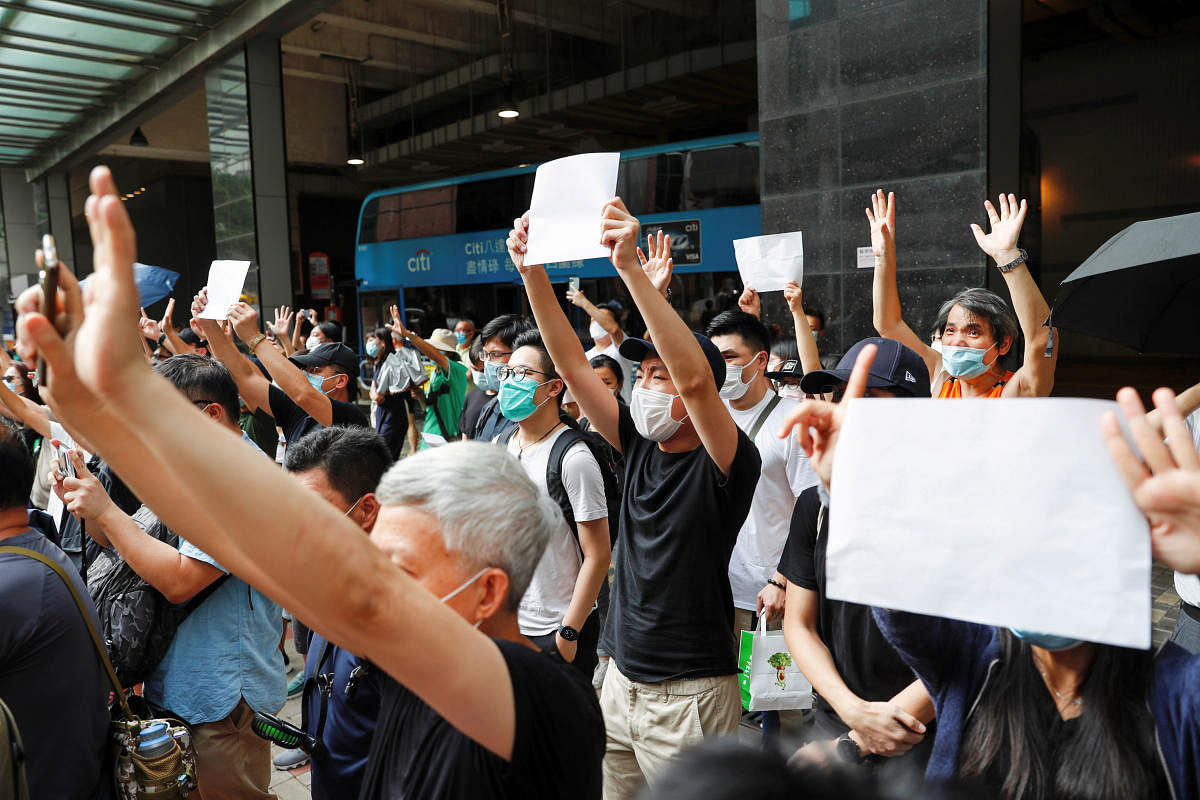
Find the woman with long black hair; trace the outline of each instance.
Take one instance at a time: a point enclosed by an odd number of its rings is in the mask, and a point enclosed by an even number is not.
[[[372,401],[376,404],[375,421],[376,430],[385,440],[394,459],[399,459],[408,428],[407,402],[405,396],[411,384],[411,377],[405,365],[396,355],[391,334],[386,328],[377,328],[367,336],[365,346],[367,356],[373,360],[375,370],[370,393]]]
[[[925,777],[933,782],[955,778],[978,786],[982,795],[1017,800],[1117,798],[1125,800],[1196,797],[1200,739],[1200,660],[1169,642],[1154,656],[1151,652],[874,608],[875,619],[885,636],[923,681],[934,700],[939,725]]]

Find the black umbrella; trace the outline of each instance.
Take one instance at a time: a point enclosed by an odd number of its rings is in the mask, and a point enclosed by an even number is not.
[[[1200,212],[1137,222],[1114,235],[1063,281],[1048,324],[1128,346],[1139,352],[1200,354]]]

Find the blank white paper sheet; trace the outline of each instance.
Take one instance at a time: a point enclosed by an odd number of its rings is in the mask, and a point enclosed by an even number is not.
[[[240,299],[246,275],[251,262],[231,260],[214,260],[211,264],[207,282],[208,302],[199,318],[222,320],[227,318],[228,309]]]
[[[1066,399],[862,399],[851,401],[839,439],[831,482],[830,526],[827,556],[827,592],[830,597],[869,605],[1144,649],[1151,646],[1151,556],[1147,523],[1104,445],[1100,417],[1118,408],[1113,401]]]
[[[796,231],[733,240],[736,261],[744,284],[759,292],[783,290],[786,282],[793,280],[802,286],[803,280],[803,232]]]
[[[601,244],[601,213],[605,204],[615,196],[620,153],[614,152],[573,155],[545,163],[537,168],[529,212],[530,223],[525,264],[540,264],[594,258],[609,258],[609,249]]]

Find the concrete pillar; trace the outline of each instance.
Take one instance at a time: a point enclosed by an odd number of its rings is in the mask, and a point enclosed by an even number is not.
[[[76,261],[73,234],[72,217],[70,205],[69,176],[65,171],[50,173],[45,177],[49,222],[49,232],[53,234],[60,259],[70,266],[78,274],[82,271]]]
[[[26,182],[23,169],[0,169],[0,209],[3,213],[3,251],[0,256],[0,328],[6,336],[13,336],[15,321],[12,308],[8,301],[36,281],[36,268],[34,264],[34,252],[40,245],[40,237],[37,228],[32,184]]]
[[[264,309],[276,306],[293,304],[292,270],[289,223],[289,205],[286,178],[286,149],[280,50],[278,39],[260,38],[246,44],[246,65],[256,233],[260,286]]]
[[[986,219],[982,203],[991,185],[1016,172],[1019,148],[1020,4],[974,0],[901,0],[883,5],[865,0],[818,3],[758,0],[758,51],[763,233],[803,230],[805,242],[804,300],[827,311],[823,354],[837,356],[862,337],[875,335],[871,320],[871,268],[859,268],[858,250],[871,244],[864,209],[876,187],[898,193],[898,278],[906,320],[919,335],[926,336],[942,301],[962,287],[988,285],[987,266],[967,226]],[[1012,5],[1015,15],[996,12],[1004,20],[1006,41],[994,59],[989,44],[989,6]],[[769,298],[767,310],[773,320],[789,319],[781,299]],[[996,110],[989,105],[992,97],[1004,100]]]

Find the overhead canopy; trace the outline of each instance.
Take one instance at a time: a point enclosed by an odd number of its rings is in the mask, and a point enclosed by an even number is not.
[[[77,126],[93,112],[105,107],[143,77],[160,69],[172,56],[219,23],[240,0],[0,0],[0,166],[27,163],[39,150]]]

